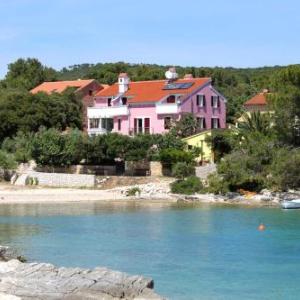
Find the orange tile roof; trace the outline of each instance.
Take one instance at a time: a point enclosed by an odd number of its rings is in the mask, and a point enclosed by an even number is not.
[[[263,92],[261,93],[260,93],[256,95],[245,103],[244,105],[246,106],[259,105],[266,105],[267,103],[267,95],[271,94],[268,92]]]
[[[167,81],[165,80],[148,81],[130,82],[128,91],[123,95],[128,98],[128,102],[131,103],[156,102],[167,96],[171,94],[178,94],[187,95],[191,93],[205,84],[211,81],[211,78],[195,78],[193,79],[180,79],[175,81],[175,83],[187,83],[191,82],[194,83],[190,88],[184,89],[179,89],[165,90],[163,89]],[[96,95],[96,97],[113,97],[119,95],[119,85],[116,83],[108,88],[100,91]]]
[[[69,87],[73,87],[78,89],[76,90],[81,90],[79,89],[83,88],[94,81],[93,79],[89,80],[82,80],[66,81],[48,82],[44,82],[30,91],[34,94],[40,92],[44,92],[49,94],[55,92],[60,93],[62,92]]]

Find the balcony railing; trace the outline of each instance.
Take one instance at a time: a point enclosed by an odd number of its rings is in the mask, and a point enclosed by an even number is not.
[[[134,127],[136,128],[132,128],[129,130],[129,134],[131,135],[144,134],[152,134],[154,131],[152,127]]]
[[[179,112],[179,105],[175,103],[173,104],[168,103],[166,104],[156,104],[156,113],[159,114],[178,114]]]
[[[89,107],[87,110],[88,118],[111,118],[117,116],[126,116],[129,114],[128,109],[129,108],[125,105],[124,106],[120,106],[100,107]]]
[[[89,128],[88,130],[88,134],[91,135],[98,135],[105,134],[110,132],[112,132],[104,128]]]

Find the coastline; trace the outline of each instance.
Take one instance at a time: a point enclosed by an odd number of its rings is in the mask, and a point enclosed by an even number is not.
[[[91,202],[107,204],[126,205],[126,204],[163,205],[181,204],[188,205],[200,204],[211,205],[233,205],[255,207],[279,207],[280,201],[278,197],[259,195],[249,198],[238,196],[231,198],[210,194],[184,195],[171,194],[166,183],[154,186],[157,188],[153,192],[153,185],[149,188],[149,184],[143,185],[135,185],[141,188],[141,194],[134,196],[126,196],[126,191],[134,186],[126,186],[104,190],[102,189],[88,189],[66,188],[32,187],[18,187],[7,185],[0,185],[0,204],[23,204],[76,203],[86,203]]]

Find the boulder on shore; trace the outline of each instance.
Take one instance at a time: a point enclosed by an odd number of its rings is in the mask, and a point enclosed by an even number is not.
[[[16,259],[9,260],[3,259],[0,263],[0,299],[18,299],[27,300],[31,299],[42,300],[56,300],[63,299],[70,300],[101,299],[105,300],[118,299],[143,299],[162,300],[163,298],[156,294],[153,290],[154,283],[152,279],[145,278],[137,275],[133,276],[120,272],[98,267],[94,269],[71,268],[57,267],[51,264],[43,263],[23,263]],[[0,246],[0,249],[7,248]]]

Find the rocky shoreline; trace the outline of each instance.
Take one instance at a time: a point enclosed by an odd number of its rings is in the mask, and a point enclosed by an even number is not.
[[[120,272],[100,267],[93,269],[70,268],[58,267],[51,264],[34,262],[32,263],[24,262],[17,253],[8,247],[0,246],[0,299],[5,300],[27,300],[31,299],[42,300],[58,300],[62,299],[69,300],[85,300],[100,299],[104,300],[129,299],[144,300],[148,299],[157,300],[165,299],[153,291],[154,283],[152,279],[147,278],[137,275],[133,276]]]
[[[170,181],[159,182],[124,186],[107,189],[87,189],[65,188],[26,187],[18,188],[7,185],[0,186],[0,204],[50,203],[83,202],[93,201],[97,202],[114,203],[138,202],[145,204],[159,203],[163,204],[190,203],[244,205],[253,206],[275,206],[279,207],[282,201],[300,198],[300,191],[291,191],[280,193],[272,192],[268,190],[264,190],[259,193],[252,193],[248,192],[242,193],[228,193],[224,195],[206,194],[199,194],[189,195],[175,194],[171,193],[169,185]],[[127,192],[135,188],[136,192],[132,195]]]

